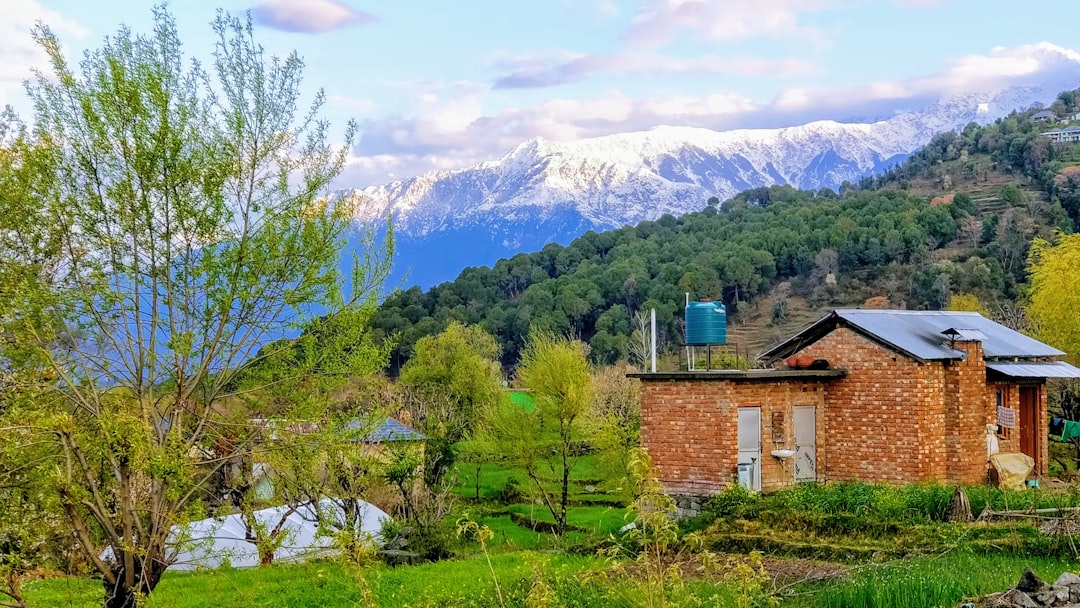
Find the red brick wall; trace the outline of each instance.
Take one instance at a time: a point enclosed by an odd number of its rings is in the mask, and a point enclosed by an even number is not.
[[[954,347],[967,353],[965,360],[945,362],[945,410],[946,480],[954,483],[978,484],[986,482],[987,467],[985,429],[988,422],[985,404],[986,384],[986,369],[981,341],[956,341]]]
[[[944,390],[944,366],[939,362],[920,363],[877,344],[850,329],[841,327],[801,351],[816,359],[827,359],[832,367],[847,369],[847,377],[829,382],[826,389],[826,434],[819,433],[819,451],[826,455],[824,472],[827,479],[901,483],[945,478],[946,468]]]
[[[902,483],[937,480],[969,484],[984,483],[986,476],[985,424],[995,422],[995,391],[1002,387],[1006,405],[1019,409],[1019,395],[1016,384],[988,384],[980,342],[957,342],[955,347],[969,353],[963,361],[919,363],[841,326],[799,353],[830,361],[830,366],[847,370],[847,377],[825,381],[783,380],[646,380],[642,404],[642,443],[650,453],[668,490],[673,494],[702,495],[716,492],[737,479],[737,407],[761,407],[762,426],[761,482],[764,492],[793,484],[793,464],[769,456],[771,449],[794,449],[792,408],[797,405],[817,406],[817,479]],[[1040,385],[1038,394],[1040,427],[1038,470],[1045,475],[1047,459],[1045,386]],[[1014,429],[1010,438],[1000,440],[1001,451],[1019,451],[1019,431]],[[777,434],[782,441],[774,441],[773,412],[784,413]]]
[[[773,449],[794,449],[792,407],[796,405],[817,405],[819,443],[825,432],[824,406],[824,388],[821,382],[794,380],[777,381],[753,380],[647,380],[643,385],[642,414],[642,445],[647,449],[667,490],[677,495],[705,495],[719,491],[737,480],[737,407],[761,407],[762,437],[761,479],[763,492],[791,485],[794,479],[793,464],[769,456]],[[773,442],[773,412],[783,412],[783,423],[779,429],[783,442]],[[818,447],[818,471],[822,470],[824,459]]]
[[[1020,385],[1012,382],[996,381],[987,383],[985,389],[986,418],[988,424],[996,424],[996,391],[1001,390],[1003,394],[1003,405],[1015,410],[1018,422],[1020,421],[1020,406],[1019,391]],[[1038,456],[1036,460],[1036,472],[1042,475],[1047,475],[1048,457],[1048,444],[1047,431],[1048,427],[1047,394],[1045,383],[1038,384],[1024,384],[1028,386],[1036,387],[1038,392],[1039,426],[1035,433],[1036,440],[1038,444]],[[1007,436],[998,436],[999,448],[1001,452],[1021,452],[1020,437],[1020,431],[1019,427],[1007,431]]]

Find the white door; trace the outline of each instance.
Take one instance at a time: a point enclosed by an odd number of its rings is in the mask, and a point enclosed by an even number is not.
[[[816,406],[795,406],[793,416],[795,443],[795,471],[794,476],[796,481],[816,481]]]
[[[759,491],[761,487],[760,469],[761,465],[761,412],[759,407],[744,407],[738,409],[738,477],[739,483],[750,490]]]

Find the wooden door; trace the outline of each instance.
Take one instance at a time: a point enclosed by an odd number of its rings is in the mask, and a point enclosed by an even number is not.
[[[1039,460],[1039,435],[1041,430],[1039,426],[1038,387],[1019,387],[1019,421],[1020,443],[1021,452],[1036,460],[1036,470],[1038,470]]]

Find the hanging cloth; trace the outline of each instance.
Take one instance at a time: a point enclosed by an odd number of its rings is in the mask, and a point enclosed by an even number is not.
[[[1075,438],[1080,439],[1080,422],[1065,420],[1064,423],[1064,428],[1060,439],[1067,442]]]
[[[1051,419],[1049,427],[1049,434],[1059,436],[1059,437],[1063,434],[1065,425],[1065,419],[1055,417]]]

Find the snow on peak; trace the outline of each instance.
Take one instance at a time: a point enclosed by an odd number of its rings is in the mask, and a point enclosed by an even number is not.
[[[518,221],[524,226],[569,214],[580,219],[580,227],[605,229],[654,218],[666,213],[679,214],[702,208],[708,197],[728,198],[747,188],[783,184],[809,189],[833,187],[885,169],[918,149],[939,132],[959,129],[971,121],[986,123],[1037,102],[1049,102],[1058,91],[1049,85],[1012,87],[989,92],[958,94],[942,98],[920,111],[903,113],[873,123],[847,123],[825,120],[785,128],[720,131],[684,126],[658,126],[645,131],[615,134],[569,142],[558,142],[536,137],[521,143],[500,159],[459,170],[439,172],[361,190],[358,220],[366,222],[392,212],[397,230],[417,237],[455,229],[485,227],[500,234]],[[1026,52],[1080,64],[1080,55],[1048,43],[1039,43]]]

